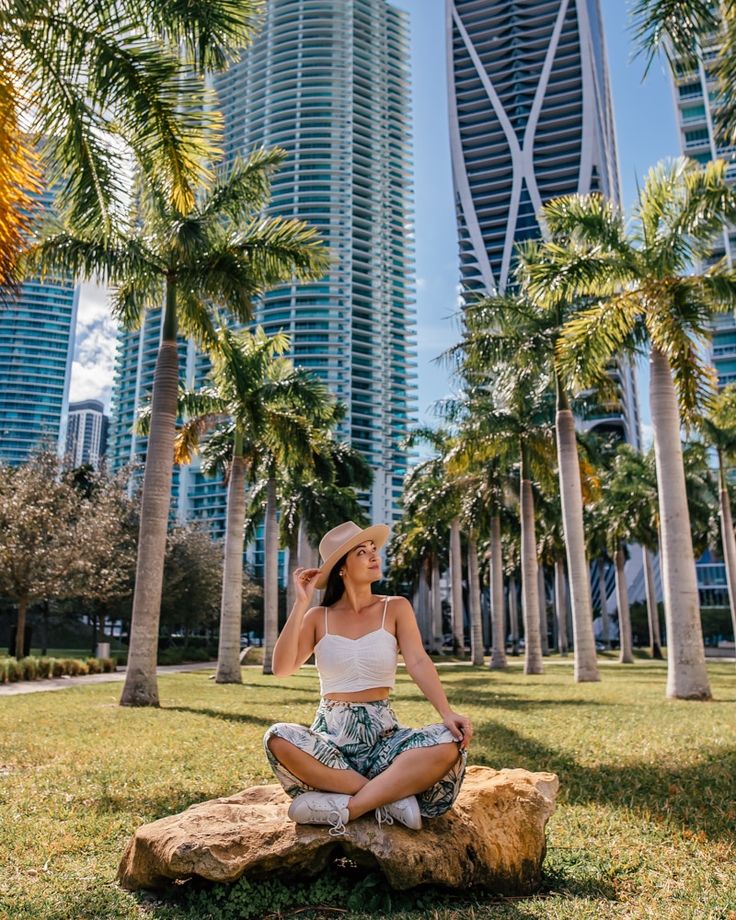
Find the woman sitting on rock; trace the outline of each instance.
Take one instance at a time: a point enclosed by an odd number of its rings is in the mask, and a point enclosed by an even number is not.
[[[381,578],[379,550],[388,538],[389,527],[378,524],[363,530],[351,521],[329,530],[318,547],[324,564],[318,569],[297,569],[294,575],[297,599],[273,651],[272,668],[274,676],[292,676],[313,653],[320,678],[321,699],[312,728],[281,722],[270,727],[263,738],[266,755],[279,782],[293,799],[288,814],[297,823],[331,825],[330,835],[345,834],[345,824],[373,810],[379,823],[399,822],[412,829],[421,829],[421,816],[436,817],[451,809],[462,783],[472,727],[468,718],[451,711],[436,670],[424,649],[412,607],[405,598],[373,596],[370,585]],[[399,726],[388,697],[393,688],[399,649],[413,680],[442,717],[442,723],[416,730]],[[323,606],[309,608],[313,591],[326,585]]]

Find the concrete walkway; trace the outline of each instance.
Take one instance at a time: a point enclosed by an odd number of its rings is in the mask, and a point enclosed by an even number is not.
[[[102,683],[120,681],[125,680],[126,668],[121,668],[114,672],[72,677],[66,676],[60,678],[42,679],[31,681],[21,681],[0,685],[0,696],[10,696],[20,694],[60,690],[75,686],[83,686],[95,683]],[[157,670],[157,675],[215,669],[217,661],[192,663],[179,665],[159,666]]]

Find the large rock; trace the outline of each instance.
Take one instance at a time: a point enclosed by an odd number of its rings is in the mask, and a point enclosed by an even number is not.
[[[343,837],[330,837],[326,826],[295,825],[287,816],[288,798],[279,785],[254,786],[236,795],[194,805],[184,812],[139,827],[126,849],[117,874],[122,885],[129,890],[160,887],[168,881],[196,876],[219,882],[232,882],[246,873],[250,879],[273,874],[304,877],[317,874],[341,854],[361,865],[379,869],[393,888],[402,889],[430,883],[459,888],[478,885],[499,893],[529,894],[538,887],[545,850],[545,825],[553,810],[559,782],[554,774],[470,766],[454,808],[441,818],[427,819],[419,833],[397,825],[379,828],[371,814],[349,824]]]

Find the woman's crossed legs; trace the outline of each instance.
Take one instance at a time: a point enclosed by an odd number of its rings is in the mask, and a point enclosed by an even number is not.
[[[323,764],[316,758],[289,741],[276,735],[271,735],[266,742],[273,756],[293,775],[308,785],[320,791],[348,794],[351,798],[348,807],[351,821],[379,807],[427,790],[445,776],[460,756],[457,742],[446,742],[426,747],[413,748],[399,754],[385,770],[371,780],[354,770],[332,768]]]

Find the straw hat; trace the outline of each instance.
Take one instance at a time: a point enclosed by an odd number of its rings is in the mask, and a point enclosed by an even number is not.
[[[368,540],[373,541],[377,549],[383,546],[387,540],[391,529],[385,524],[373,525],[363,530],[351,520],[331,529],[322,539],[319,545],[319,550],[323,563],[320,569],[320,573],[315,583],[316,588],[321,589],[326,586],[330,572],[339,559],[356,546]]]

